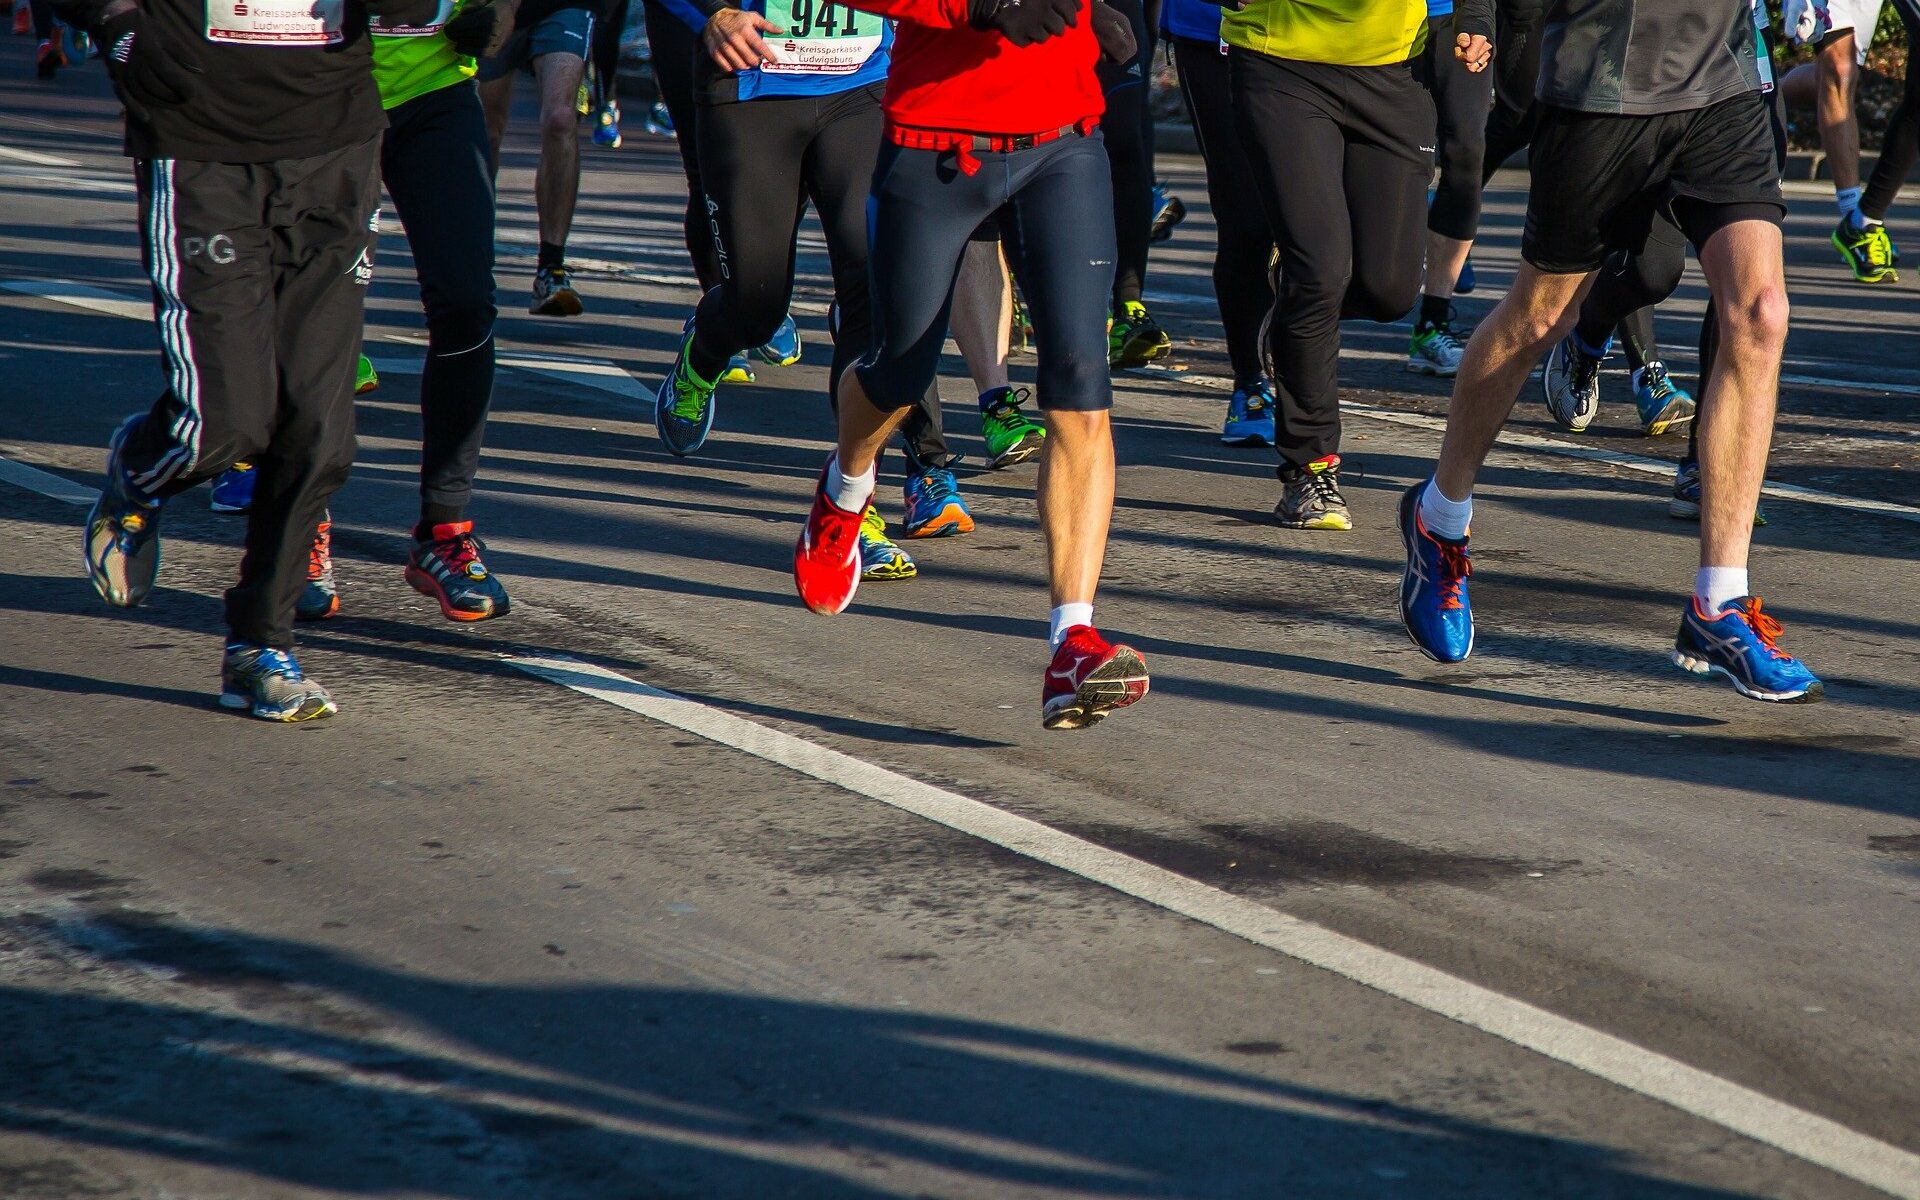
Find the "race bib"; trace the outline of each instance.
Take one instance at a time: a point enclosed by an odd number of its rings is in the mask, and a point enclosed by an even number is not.
[[[828,0],[766,0],[766,17],[778,28],[765,34],[765,40],[780,62],[762,64],[761,71],[773,74],[819,75],[853,74],[878,50],[883,39],[884,19]]]
[[[387,27],[378,16],[370,17],[370,33],[385,37],[424,37],[439,33],[454,14],[455,0],[441,0],[437,10],[431,21],[420,25]]]
[[[206,36],[211,42],[259,46],[313,47],[337,45],[344,41],[345,0],[206,0]]]

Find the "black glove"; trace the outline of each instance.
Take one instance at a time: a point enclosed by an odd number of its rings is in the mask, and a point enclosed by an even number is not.
[[[478,0],[461,8],[443,27],[442,33],[462,56],[479,58],[495,48],[504,37],[513,19],[510,11],[493,0]]]
[[[1076,25],[1081,0],[971,0],[969,24],[978,29],[996,29],[1016,46],[1026,46],[1046,40]]]
[[[362,0],[363,7],[367,13],[380,19],[380,23],[388,28],[417,28],[431,23],[438,14],[441,0]]]
[[[97,31],[110,81],[132,120],[145,124],[152,123],[151,106],[175,106],[185,103],[194,93],[198,68],[180,59],[171,48],[157,38],[155,29],[137,6],[108,19]]]
[[[1124,64],[1132,62],[1139,50],[1130,19],[1100,0],[1095,0],[1091,12],[1091,20],[1096,39],[1106,60],[1116,64]]]

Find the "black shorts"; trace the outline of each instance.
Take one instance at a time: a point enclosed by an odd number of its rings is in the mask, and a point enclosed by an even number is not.
[[[1656,212],[1665,211],[1697,249],[1716,231],[1738,220],[1759,219],[1782,223],[1786,214],[1767,99],[1756,91],[1690,112],[1648,116],[1592,114],[1544,104],[1529,155],[1532,178],[1522,252],[1527,263],[1547,273],[1576,274],[1596,269],[1615,251],[1637,252],[1643,247]]]

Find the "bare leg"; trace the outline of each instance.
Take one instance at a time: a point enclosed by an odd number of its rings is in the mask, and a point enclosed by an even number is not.
[[[1048,551],[1052,605],[1092,603],[1102,568],[1114,500],[1115,458],[1108,412],[1051,411],[1046,413],[1048,433],[1040,464],[1037,500]]]
[[[493,173],[497,176],[500,159],[500,149],[510,112],[514,79],[514,74],[510,72],[500,78],[480,83],[478,87],[490,145],[490,162]]]
[[[1715,300],[1718,347],[1702,401],[1698,440],[1702,477],[1701,566],[1745,568],[1774,423],[1778,380],[1788,323],[1789,305],[1784,284],[1782,235],[1778,227],[1766,221],[1739,221],[1717,232],[1701,247],[1700,258]]]
[[[1424,295],[1442,299],[1451,299],[1460,273],[1470,253],[1472,242],[1454,239],[1429,231],[1426,237],[1426,275],[1422,290]]]
[[[874,406],[868,398],[855,371],[849,370],[842,374],[838,386],[838,434],[837,457],[840,470],[847,475],[863,475],[875,468],[880,453],[909,410],[884,412]]]
[[[1470,338],[1455,379],[1445,435],[1434,477],[1442,496],[1464,501],[1531,371],[1549,347],[1571,330],[1591,275],[1546,274],[1523,262],[1512,289]]]
[[[1855,102],[1859,77],[1854,33],[1849,31],[1836,36],[1820,48],[1816,61],[1816,114],[1822,145],[1826,153],[1836,191],[1860,186],[1860,141]]]
[[[1012,282],[999,240],[991,242],[970,241],[963,255],[957,276],[950,321],[951,332],[961,351],[977,391],[982,393],[1009,385],[1007,365],[1012,313]]]
[[[569,234],[577,200],[579,180],[578,116],[574,104],[584,74],[585,60],[568,53],[550,53],[533,60],[541,99],[541,153],[534,183],[540,241],[564,246]]]

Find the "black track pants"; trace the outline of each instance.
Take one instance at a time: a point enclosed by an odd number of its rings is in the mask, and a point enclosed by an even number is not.
[[[1273,242],[1249,163],[1234,123],[1228,61],[1216,42],[1175,37],[1170,40],[1183,93],[1206,169],[1208,200],[1218,231],[1212,276],[1235,380],[1244,384],[1264,374],[1258,332],[1274,301],[1270,264]]]
[[[123,460],[138,485],[157,495],[174,495],[247,459],[258,471],[238,583],[226,592],[226,617],[235,639],[290,649],[295,602],[304,584],[308,552],[329,497],[345,481],[354,457],[352,362],[360,347],[364,300],[370,276],[379,185],[377,138],[314,158],[251,164],[135,160],[144,263],[151,280],[168,388],[129,435]]]
[[[1476,235],[1481,206],[1483,160],[1493,92],[1492,70],[1472,73],[1454,53],[1455,30],[1452,16],[1431,19],[1424,68],[1436,108],[1439,175],[1426,222],[1430,232],[1458,241],[1472,241]]]
[[[1888,121],[1878,162],[1865,190],[1861,204],[1861,213],[1875,220],[1882,220],[1920,154],[1920,72],[1916,71],[1912,56],[1920,49],[1920,0],[1893,0],[1905,27],[1908,52],[1902,97]]]
[[[488,166],[488,143],[482,108],[473,84],[465,83],[426,94],[390,110],[381,153],[382,173],[412,250],[429,332],[429,346],[421,380],[422,443],[421,520],[425,526],[462,520],[471,495],[494,383],[494,190]]]
[[[710,223],[705,213],[702,174],[696,139],[697,118],[693,92],[694,55],[698,52],[699,34],[658,3],[645,3],[644,18],[656,84],[674,126],[675,137],[687,183],[688,195],[684,218],[684,236],[695,274],[703,291],[719,283],[720,275]]]
[[[1137,45],[1136,58],[1125,64],[1099,63],[1099,74],[1106,96],[1106,109],[1101,121],[1111,173],[1117,246],[1112,301],[1116,311],[1122,303],[1142,299],[1149,252],[1153,210],[1154,158],[1153,135],[1147,80],[1151,65],[1153,45],[1140,0],[1109,0],[1109,6],[1131,20]]]
[[[1492,67],[1493,109],[1488,115],[1483,147],[1482,180],[1488,180],[1510,157],[1530,144],[1539,117],[1535,94],[1541,56],[1539,30],[1544,14],[1544,0],[1496,0],[1496,56]]]
[[[1230,55],[1234,110],[1275,242],[1281,249],[1280,285],[1270,340],[1278,397],[1278,448],[1284,467],[1296,468],[1338,451],[1340,440],[1337,364],[1341,318],[1395,321],[1412,307],[1419,285],[1434,119],[1432,102],[1410,63],[1379,67],[1343,67],[1283,60],[1235,47]]]
[[[621,43],[629,18],[631,0],[613,0],[602,19],[595,21],[593,44],[591,52],[598,94],[596,99],[602,107],[616,98],[617,80]]]

